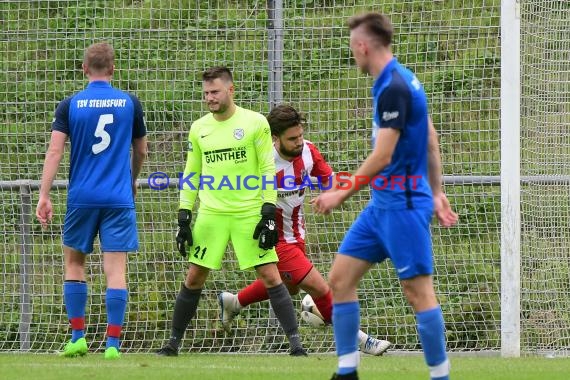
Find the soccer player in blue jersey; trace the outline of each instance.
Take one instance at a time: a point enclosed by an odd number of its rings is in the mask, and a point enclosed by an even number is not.
[[[329,274],[329,280],[333,294],[333,326],[339,365],[332,379],[358,379],[357,370],[359,359],[357,336],[359,325],[359,305],[357,295],[357,287],[360,280],[373,264],[390,259],[394,265],[405,295],[415,313],[419,336],[432,380],[449,380],[449,364],[446,349],[443,315],[436,297],[432,281],[433,268],[431,239],[429,225],[434,212],[441,226],[450,227],[457,222],[458,217],[452,210],[442,187],[440,154],[437,134],[429,118],[426,95],[421,84],[412,72],[400,65],[391,52],[393,28],[387,16],[376,13],[368,13],[350,19],[348,23],[350,31],[350,47],[357,65],[363,72],[375,78],[373,89],[372,151],[356,171],[353,185],[319,195],[313,202],[316,211],[325,214],[341,204],[358,190],[363,178],[371,186],[372,199],[350,228],[342,242]]]
[[[135,214],[134,197],[136,193],[136,180],[141,170],[147,151],[146,131],[141,104],[137,97],[112,87],[110,83],[114,70],[114,49],[107,43],[95,43],[86,49],[83,62],[83,71],[89,81],[87,88],[65,99],[57,106],[52,126],[51,139],[44,164],[36,216],[44,228],[52,219],[53,209],[50,197],[50,190],[63,156],[66,139],[71,141],[68,196],[63,235],[65,276],[63,290],[64,300],[73,335],[60,355],[67,357],[84,356],[89,349],[84,336],[85,326],[85,312],[88,290],[85,274],[86,256],[93,251],[94,238],[98,233],[103,257],[103,267],[107,283],[106,297],[107,327],[106,360],[119,358],[119,340],[126,310],[128,294],[126,280],[126,252],[138,250],[138,241]]]

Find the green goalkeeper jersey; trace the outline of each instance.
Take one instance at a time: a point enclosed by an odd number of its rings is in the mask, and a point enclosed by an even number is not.
[[[236,106],[236,112],[226,121],[216,121],[211,113],[194,122],[191,127],[188,140],[187,162],[180,184],[180,208],[192,210],[197,194],[200,200],[199,213],[224,214],[259,215],[261,206],[265,202],[275,204],[277,196],[275,180],[275,168],[272,139],[269,125],[265,117],[259,113]]]

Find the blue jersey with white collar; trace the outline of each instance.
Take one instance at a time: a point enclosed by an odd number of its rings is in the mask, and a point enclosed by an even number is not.
[[[422,85],[413,73],[398,63],[397,59],[393,58],[382,71],[372,87],[373,105],[373,124],[372,143],[374,147],[377,134],[380,128],[394,128],[400,130],[400,136],[393,154],[391,163],[380,172],[371,183],[372,205],[382,209],[433,208],[432,192],[429,185],[428,170],[428,139],[429,135],[427,98]]]
[[[68,134],[71,144],[69,186],[67,203],[69,207],[86,208],[134,208],[132,188],[132,175],[130,167],[130,152],[132,139],[146,136],[142,107],[137,97],[114,88],[107,81],[93,81],[88,84],[87,88],[65,99],[58,104],[51,130]]]

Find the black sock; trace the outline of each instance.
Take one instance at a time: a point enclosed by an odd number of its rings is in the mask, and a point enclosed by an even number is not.
[[[296,315],[290,295],[285,285],[282,282],[280,285],[267,289],[271,305],[280,324],[289,340],[291,350],[302,347],[298,330],[298,325]]]
[[[188,289],[183,282],[176,300],[172,322],[172,330],[170,339],[170,343],[177,348],[179,346],[183,336],[190,321],[194,316],[196,312],[202,290],[203,289]]]

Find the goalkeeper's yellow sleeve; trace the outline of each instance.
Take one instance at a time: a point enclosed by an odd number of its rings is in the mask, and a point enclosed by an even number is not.
[[[180,191],[180,209],[185,209],[192,210],[196,198],[198,193],[201,172],[202,162],[202,154],[197,139],[196,128],[191,128],[188,139],[187,158],[183,176],[179,185]]]
[[[273,144],[271,134],[270,127],[267,121],[263,120],[255,138],[255,143],[260,175],[266,179],[265,184],[263,187],[263,201],[269,203],[276,204],[277,198],[277,186],[272,184],[276,182],[275,175],[276,169],[273,151]]]

